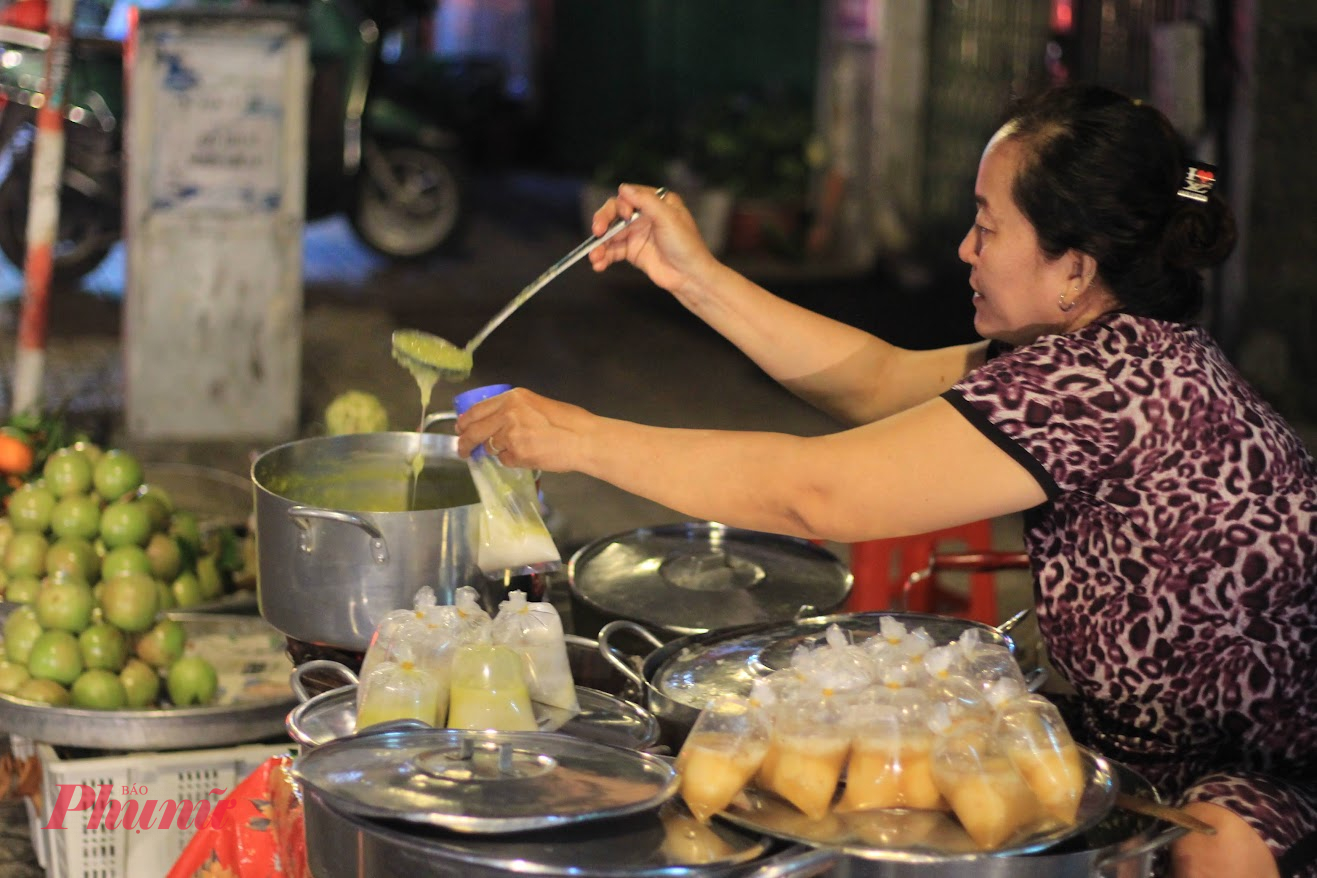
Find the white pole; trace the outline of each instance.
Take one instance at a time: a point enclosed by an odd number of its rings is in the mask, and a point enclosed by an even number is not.
[[[64,159],[64,89],[69,65],[70,33],[74,0],[50,0],[48,26],[50,42],[45,61],[44,88],[34,99],[37,104],[37,132],[34,141],[29,207],[26,230],[27,249],[24,267],[24,285],[15,368],[13,410],[19,412],[35,409],[41,400],[44,373],[49,295],[53,272],[53,248],[59,221],[59,195]]]

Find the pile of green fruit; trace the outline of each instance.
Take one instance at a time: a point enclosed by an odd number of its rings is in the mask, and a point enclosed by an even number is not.
[[[0,664],[0,693],[42,703],[104,709],[142,708],[207,704],[215,698],[218,685],[216,671],[204,658],[184,654],[187,632],[178,621],[161,617],[162,611],[198,605],[222,596],[232,563],[233,543],[203,540],[195,513],[175,508],[164,490],[144,482],[142,464],[127,451],[81,443],[57,449],[46,458],[39,474],[14,490],[7,499],[7,513],[0,521],[0,589],[6,602],[17,604],[3,624],[4,654]]]

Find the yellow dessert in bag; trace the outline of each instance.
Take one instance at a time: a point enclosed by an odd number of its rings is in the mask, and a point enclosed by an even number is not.
[[[830,809],[850,747],[850,739],[839,734],[788,734],[776,734],[777,762],[773,775],[773,791],[796,807],[809,818],[817,820],[823,819]]]
[[[1042,697],[1021,695],[1000,704],[996,728],[1006,754],[1040,802],[1047,815],[1065,825],[1073,824],[1076,820],[1086,781],[1080,753],[1055,706]]]
[[[996,849],[1037,822],[1041,813],[1038,800],[1002,749],[989,724],[975,719],[954,724],[946,723],[934,749],[933,774],[939,790],[972,840],[983,850]]]
[[[379,664],[360,683],[361,694],[355,729],[359,732],[379,723],[402,719],[414,719],[433,725],[437,712],[438,693],[437,686],[431,675],[418,668],[409,659],[398,662],[387,661]]]
[[[534,731],[538,729],[522,668],[521,658],[507,647],[494,645],[469,645],[460,647],[454,652],[451,676],[448,727],[468,730]]]
[[[846,780],[843,795],[837,806],[838,812],[896,808],[903,806],[901,786],[901,750],[899,741],[865,737],[853,740],[846,765]]]
[[[680,794],[696,819],[704,823],[728,806],[755,774],[767,749],[765,741],[747,742],[734,736],[716,732],[705,732],[688,736],[675,763],[681,777]]]
[[[753,700],[728,694],[715,699],[701,711],[676,760],[676,768],[680,776],[680,794],[694,816],[703,822],[726,808],[757,772],[768,749],[768,719],[765,711]]]

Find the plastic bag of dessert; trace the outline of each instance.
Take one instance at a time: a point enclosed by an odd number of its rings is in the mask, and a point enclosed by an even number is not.
[[[447,727],[473,730],[536,731],[538,726],[533,710],[520,655],[506,646],[487,643],[460,645],[453,653],[451,669],[451,688]]]
[[[1010,649],[1001,644],[983,642],[978,631],[974,629],[968,629],[955,642],[956,647],[960,650],[964,660],[963,671],[964,676],[986,693],[999,679],[1006,678],[1016,680],[1023,686],[1025,682],[1023,675]]]
[[[1014,680],[1002,680],[989,693],[989,700],[997,710],[995,730],[1008,757],[1035,795],[1048,815],[1064,825],[1075,824],[1086,782],[1084,769],[1079,750],[1055,705],[1042,696],[1030,695]]]
[[[933,750],[933,775],[935,783],[968,835],[981,849],[992,850],[1037,827],[1042,812],[1038,800],[1007,755],[1002,742],[995,733],[991,722],[976,718],[953,721],[945,710],[939,708],[937,714],[928,722],[936,738]]]
[[[920,654],[935,645],[932,637],[922,627],[912,630],[901,620],[892,616],[884,615],[879,618],[879,631],[864,641],[862,646],[868,653],[877,658],[892,656],[900,657],[912,654]]]
[[[437,608],[433,590],[427,586],[418,590],[414,598],[413,608],[395,610],[387,613],[377,626],[364,656],[359,676],[363,678],[381,662],[397,660],[396,651],[400,644],[407,643],[421,648],[435,630],[435,626],[443,623],[443,611],[452,607]],[[359,709],[361,692],[359,688],[357,703]]]
[[[533,471],[526,469],[505,466],[482,444],[468,457],[468,467],[481,501],[479,540],[477,547],[477,566],[487,575],[510,573],[515,575],[550,572],[561,567],[561,556],[540,513],[539,495]],[[510,385],[489,385],[460,393],[454,397],[454,408],[459,415],[477,403],[511,389]]]
[[[542,601],[530,602],[524,591],[511,591],[508,600],[502,602],[492,624],[491,630],[493,643],[508,646],[521,656],[531,700],[574,712],[580,711],[561,620],[556,608],[550,603]]]
[[[401,719],[415,719],[431,725],[439,725],[438,710],[438,684],[433,676],[417,665],[413,645],[404,642],[397,645],[390,659],[380,662],[360,678],[355,729],[359,732],[376,724]]]
[[[792,668],[803,680],[820,688],[828,688],[836,692],[856,691],[870,685],[874,681],[875,667],[874,662],[862,648],[853,644],[848,634],[834,623],[826,629],[823,643],[812,649],[793,653]]]
[[[696,819],[704,823],[728,806],[755,774],[768,750],[769,736],[769,719],[763,706],[748,697],[728,694],[715,697],[701,710],[676,759],[676,768],[680,776],[680,795]]]
[[[463,586],[456,589],[452,611],[454,619],[453,625],[456,637],[465,644],[488,642],[491,636],[492,616],[480,605],[479,595],[475,588],[468,586]]]
[[[843,812],[884,808],[904,808],[926,810],[946,810],[948,806],[934,782],[932,771],[933,734],[928,725],[934,703],[919,689],[906,688],[898,691],[875,689],[868,691],[848,708],[847,715],[851,730],[851,744],[846,766],[846,784],[836,810]]]
[[[968,667],[958,648],[953,646],[946,649],[941,648],[930,651],[924,661],[925,677],[922,682],[921,687],[935,703],[943,706],[952,720],[975,718],[990,722],[993,717],[993,708],[976,679],[968,675]]]
[[[848,709],[867,687],[850,690],[837,689],[813,679],[810,684],[800,687],[791,700],[779,702],[773,713],[771,742],[774,753],[774,764],[770,779],[771,791],[786,800],[811,819],[820,820],[828,814],[850,749],[850,729],[845,717]]]

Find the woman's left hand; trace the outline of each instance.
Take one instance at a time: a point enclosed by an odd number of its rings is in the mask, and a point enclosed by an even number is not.
[[[598,418],[582,408],[547,398],[523,388],[516,388],[476,404],[457,419],[459,456],[465,457],[482,444],[505,465],[554,472],[576,471],[588,454],[591,423]]]

